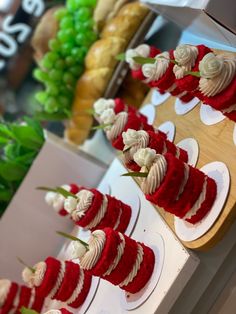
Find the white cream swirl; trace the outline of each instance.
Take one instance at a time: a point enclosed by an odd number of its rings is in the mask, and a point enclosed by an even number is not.
[[[61,311],[60,310],[52,309],[48,311],[43,314],[61,314]]]
[[[84,227],[87,229],[91,229],[96,227],[101,221],[104,217],[107,211],[107,208],[108,202],[107,198],[104,194],[103,199],[101,206],[98,210],[96,216],[94,218],[89,224]]]
[[[101,256],[106,240],[106,235],[104,231],[100,230],[95,230],[91,235],[88,243],[89,245],[89,249],[80,260],[80,266],[84,269],[88,270],[94,267]]]
[[[76,208],[71,214],[72,219],[75,221],[79,221],[85,214],[91,205],[93,201],[94,195],[91,191],[83,189],[84,190],[79,191],[76,195],[77,196],[79,200],[77,204]]]
[[[185,74],[186,71],[190,71],[195,64],[198,54],[198,48],[194,46],[188,45],[180,45],[174,51],[174,55],[175,59],[178,64],[174,66],[173,71],[177,79],[181,79]]]
[[[110,108],[109,108],[104,111],[103,112],[100,116],[100,119],[103,124],[107,124],[109,125],[114,123],[116,116],[114,109]],[[107,126],[106,129],[112,128],[111,127],[111,126]]]
[[[143,75],[146,77],[145,82],[145,83],[149,83],[153,81],[159,80],[165,73],[170,63],[170,57],[168,52],[164,52],[160,54],[159,54],[155,57],[156,61],[152,64],[148,63],[143,65],[142,68]]]
[[[142,246],[139,244],[137,244],[137,257],[134,265],[131,272],[129,274],[125,279],[125,280],[120,283],[119,286],[121,287],[126,286],[133,281],[137,274],[140,268],[141,264],[143,260],[143,254],[144,254]]]
[[[10,291],[11,285],[11,281],[7,279],[0,279],[0,309],[3,306],[7,298],[8,294]]]
[[[72,259],[78,259],[76,258],[80,259],[85,254],[87,250],[85,246],[86,245],[84,245],[78,241],[72,241],[70,245],[71,249],[71,254],[70,254]]]
[[[106,134],[108,139],[111,141],[112,141],[118,137],[122,132],[123,131],[128,120],[128,114],[125,112],[119,112],[121,113],[117,114],[113,125],[112,125],[110,129],[106,130]]]
[[[226,88],[231,82],[235,76],[236,72],[236,58],[229,58],[228,56],[220,55],[216,56],[212,53],[208,53],[202,60],[199,65],[200,73],[201,77],[199,83],[199,89],[204,95],[208,97],[212,97],[218,94]]]
[[[119,235],[121,241],[117,247],[117,254],[114,260],[111,264],[108,269],[103,275],[103,276],[107,276],[111,274],[111,273],[117,266],[120,260],[124,253],[125,245],[125,239],[124,237],[120,232]]]
[[[44,278],[46,272],[47,266],[48,265],[44,262],[40,262],[33,266],[34,272],[32,272],[27,266],[23,271],[22,273],[22,277],[25,283],[31,288],[36,286],[36,287],[40,286]]]
[[[65,199],[64,205],[64,209],[70,214],[75,210],[77,205],[78,201],[75,197],[69,196]]]
[[[99,116],[102,115],[105,110],[110,109],[114,109],[115,105],[115,101],[113,99],[109,99],[101,98],[99,99],[95,102],[93,106],[94,108],[95,114]]]
[[[159,187],[165,176],[167,171],[167,162],[164,156],[159,154],[158,154],[152,166],[151,167],[147,177],[142,182],[141,187],[145,195],[146,194],[150,194],[154,193],[157,188]]]
[[[55,285],[50,292],[48,296],[53,299],[60,287],[64,278],[66,265],[64,261],[60,261],[60,270],[58,275],[57,278]]]
[[[148,45],[144,44],[143,44],[141,45],[140,45],[134,49],[128,49],[126,52],[125,56],[125,60],[129,65],[132,70],[137,70],[141,68],[141,65],[135,62],[133,58],[138,56],[141,57],[148,57],[150,53],[150,48]]]
[[[141,148],[145,148],[148,146],[149,140],[149,135],[146,131],[142,130],[137,131],[132,129],[128,129],[127,131],[122,133],[123,141],[124,145],[125,143],[123,155],[124,154],[125,163],[128,163],[133,160],[133,155]]]
[[[64,207],[65,197],[62,195],[58,193],[54,192],[47,192],[45,196],[45,200],[48,205],[53,207],[56,212],[59,212]],[[70,186],[68,185],[62,185],[61,187],[67,191],[70,191]]]
[[[150,148],[142,148],[138,150],[137,151],[133,156],[135,162],[141,167],[145,167],[150,168],[152,165],[157,155],[155,150]]]
[[[84,272],[80,267],[80,272],[79,281],[76,288],[70,297],[70,298],[65,302],[69,305],[75,301],[78,297],[82,290],[84,285]]]

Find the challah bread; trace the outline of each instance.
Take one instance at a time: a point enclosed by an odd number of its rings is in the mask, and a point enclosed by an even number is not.
[[[131,18],[135,17],[134,16],[138,17],[141,22],[148,13],[150,11],[148,7],[136,1],[135,2],[129,3],[122,7],[118,13],[118,16],[125,16]]]

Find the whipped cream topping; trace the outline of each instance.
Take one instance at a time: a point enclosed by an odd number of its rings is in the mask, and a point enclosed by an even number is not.
[[[167,171],[167,162],[164,156],[159,154],[158,154],[152,166],[151,167],[147,177],[142,181],[141,187],[145,195],[146,194],[150,194],[154,193],[157,188],[159,187],[165,176]]]
[[[80,274],[79,281],[76,288],[70,297],[66,302],[67,304],[71,304],[72,303],[77,299],[83,288],[84,284],[84,272],[81,268],[80,270]]]
[[[89,250],[87,250],[85,254],[81,257],[80,262],[81,267],[84,269],[88,270],[94,267],[99,259],[102,253],[106,240],[106,235],[104,231],[100,230],[95,230],[91,235],[88,243],[89,245]]]
[[[72,241],[70,245],[71,247],[71,258],[74,259],[80,258],[79,259],[85,254],[87,250],[85,246],[81,243],[78,241]]]
[[[135,162],[141,167],[145,167],[150,168],[154,161],[156,157],[156,152],[154,149],[148,148],[142,148],[138,150],[137,151],[133,156]]]
[[[110,108],[109,108],[105,110],[104,110],[102,114],[100,115],[100,119],[103,124],[113,124],[115,122],[116,116],[114,109]],[[112,126],[108,126],[106,127],[107,129],[111,127]]]
[[[148,45],[144,44],[143,44],[141,45],[140,45],[134,49],[128,49],[126,52],[125,56],[125,60],[129,65],[132,70],[137,70],[141,68],[141,65],[135,62],[133,58],[133,57],[137,57],[137,56],[141,57],[145,57],[145,58],[149,56],[150,52],[150,48]]]
[[[181,183],[178,194],[176,198],[176,200],[178,200],[183,192],[184,190],[189,177],[189,166],[186,164],[184,164],[184,177]]]
[[[126,286],[133,281],[137,274],[140,268],[141,264],[143,260],[143,254],[144,254],[142,246],[139,244],[137,244],[137,257],[134,265],[131,272],[129,274],[125,279],[125,280],[118,285],[121,287]]]
[[[71,196],[69,196],[65,199],[64,204],[64,209],[70,214],[75,210],[78,202],[76,198]]]
[[[30,302],[29,300],[28,308],[30,308],[31,309],[35,301],[36,291],[35,293],[35,288],[32,288],[31,291]]]
[[[165,73],[170,63],[170,57],[168,52],[164,52],[159,54],[155,57],[156,60],[154,64],[152,64],[148,63],[143,65],[142,68],[143,75],[146,77],[145,82],[146,83],[150,83],[150,82],[159,80]]]
[[[103,199],[101,206],[93,220],[84,228],[89,229],[96,227],[104,217],[106,213],[107,209],[108,201],[106,196],[104,194]]]
[[[7,279],[0,279],[0,309],[3,306],[7,298],[8,294],[10,291],[11,285],[11,281]]]
[[[45,196],[45,200],[48,205],[53,207],[53,209],[57,212],[59,212],[62,208],[63,210],[64,205],[65,197],[62,195],[58,193],[54,192],[47,192]],[[70,191],[70,186],[68,185],[62,185],[61,187],[67,191]]]
[[[110,128],[106,130],[106,134],[108,139],[111,141],[112,141],[118,137],[122,132],[123,131],[128,120],[128,114],[125,112],[120,112],[120,113],[116,115],[114,123]]]
[[[236,58],[230,58],[224,55],[216,55],[216,56],[212,53],[207,53],[201,61],[199,65],[200,73],[201,77],[199,83],[199,89],[204,95],[208,97],[212,97],[218,94],[226,88],[231,82],[235,76],[236,72]]]
[[[192,207],[186,214],[183,218],[184,220],[192,218],[197,212],[200,208],[203,202],[205,201],[207,188],[207,176],[205,176],[205,178],[202,191],[199,196],[198,198]]]
[[[84,190],[79,191],[76,195],[78,198],[77,204],[75,209],[72,211],[71,216],[74,221],[79,221],[85,214],[91,205],[93,201],[94,195],[91,191],[83,189]]]
[[[58,275],[57,280],[54,287],[53,288],[50,292],[48,296],[53,299],[55,295],[59,289],[61,285],[65,274],[65,270],[66,266],[65,262],[61,261],[60,264],[60,270]]]
[[[25,283],[31,288],[40,286],[44,278],[45,273],[47,268],[47,264],[44,262],[39,262],[33,267],[35,271],[36,272],[33,272],[27,267],[24,269],[22,273],[22,277]]]
[[[117,229],[120,223],[120,221],[122,213],[122,209],[120,207],[119,212],[119,214],[116,222],[113,228],[115,231]]]
[[[120,260],[124,253],[125,245],[125,239],[124,237],[120,232],[119,235],[121,241],[118,246],[117,249],[117,254],[114,260],[111,264],[107,271],[103,274],[103,276],[107,276],[111,274],[111,273],[117,266]]]
[[[177,79],[179,79],[183,78],[186,72],[186,71],[190,71],[194,66],[198,55],[198,48],[194,46],[188,45],[179,45],[174,52],[175,61],[179,64],[174,66],[173,71]]]
[[[61,311],[60,310],[52,309],[48,311],[43,314],[61,314]]]
[[[114,109],[115,105],[115,101],[113,99],[109,99],[101,98],[99,99],[95,102],[93,106],[95,111],[95,114],[99,116],[102,115],[105,110],[110,109]]]

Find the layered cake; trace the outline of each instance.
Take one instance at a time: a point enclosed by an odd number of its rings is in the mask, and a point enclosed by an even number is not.
[[[123,152],[124,161],[127,168],[136,171],[140,171],[140,166],[135,163],[133,156],[139,149],[148,147],[155,150],[157,154],[164,154],[168,152],[172,154],[177,158],[185,162],[188,162],[188,155],[186,151],[178,147],[173,143],[166,139],[164,132],[158,131],[155,132],[151,131],[147,131],[141,130],[137,131],[132,129],[128,129],[127,131],[122,133],[123,141],[125,145]]]
[[[142,179],[141,188],[148,200],[162,208],[166,211],[171,213],[180,218],[185,220],[190,223],[194,224],[198,222],[209,212],[213,205],[217,194],[217,189],[216,182],[201,171],[185,163],[171,154],[167,153],[163,155],[157,154],[155,150],[149,148],[145,148],[137,151],[134,155],[135,162],[141,167],[141,172],[146,172],[146,177]]]
[[[89,189],[81,188],[79,192],[75,194],[75,197],[70,196],[66,197],[63,197],[63,209],[72,219],[76,224],[84,228],[89,230],[100,229],[106,227],[110,227],[116,230],[121,232],[125,232],[127,228],[130,221],[131,215],[131,207],[116,198],[109,195],[105,195],[100,192],[96,189]],[[47,200],[47,194],[46,197]]]
[[[0,279],[0,313],[3,314],[15,313],[19,313],[20,308],[24,306],[25,307],[32,309],[40,313],[44,303],[44,298],[34,289],[29,288],[25,286],[21,286],[16,283],[6,279]]]
[[[126,291],[131,293],[135,293],[141,290],[148,282],[153,272],[155,261],[155,256],[151,248],[148,247],[142,243],[136,241],[125,235],[110,228],[105,228],[102,230],[97,230],[92,233],[89,240],[87,250],[81,250],[81,244],[77,241],[73,242],[74,248],[73,258],[79,258],[81,267],[92,275],[100,277],[108,281]]]
[[[30,288],[34,287],[36,292],[41,296],[46,297],[67,303],[70,307],[77,308],[82,305],[86,298],[89,292],[91,283],[91,276],[85,271],[81,269],[79,265],[70,261],[60,261],[52,257],[48,257],[44,262],[40,262],[33,267],[34,272],[30,268],[25,268],[22,274],[23,279]]]
[[[216,55],[213,53],[207,53],[204,57],[200,62],[199,66],[200,74],[199,87],[199,91],[197,95],[204,103],[209,105],[213,107],[214,109],[219,110],[226,116],[232,120],[236,122],[236,58],[232,56],[220,54],[221,55]]]
[[[48,192],[45,197],[45,200],[48,205],[52,207],[56,212],[62,216],[66,216],[68,213],[64,208],[65,198],[62,194],[54,192]],[[68,185],[62,185],[61,188],[73,194],[74,194],[78,193],[81,188],[75,184],[72,184]]]

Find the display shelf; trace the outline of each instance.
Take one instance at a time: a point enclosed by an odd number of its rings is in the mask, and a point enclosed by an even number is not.
[[[176,131],[175,144],[187,137],[193,137],[198,141],[200,149],[199,159],[198,161],[197,168],[201,168],[206,164],[215,161],[221,161],[225,163],[229,169],[231,179],[231,183],[227,200],[221,214],[211,229],[207,233],[197,240],[189,242],[183,242],[186,247],[193,249],[204,250],[208,250],[219,242],[235,220],[236,218],[236,197],[235,193],[236,187],[236,162],[235,164],[236,149],[232,139],[235,123],[229,119],[225,119],[219,123],[214,125],[208,126],[203,123],[200,118],[200,105],[196,106],[193,110],[182,116],[175,113],[175,98],[171,96],[163,105],[156,107],[156,119],[153,126],[158,125],[167,120],[172,121],[176,127]],[[156,208],[172,229],[174,232],[174,217],[160,208]],[[152,90],[147,96],[143,104],[149,103],[152,96]]]

